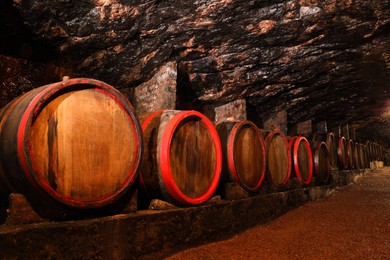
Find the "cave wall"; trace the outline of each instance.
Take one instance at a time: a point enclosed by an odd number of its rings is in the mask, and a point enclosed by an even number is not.
[[[362,0],[297,0],[285,1],[253,0],[249,1],[227,0],[190,1],[172,0],[167,1],[99,0],[80,1],[72,0],[6,0],[1,2],[0,27],[2,33],[0,37],[0,107],[19,95],[35,87],[60,80],[63,76],[95,78],[106,82],[121,90],[134,102],[135,88],[150,81],[169,61],[177,65],[177,107],[181,109],[211,110],[237,100],[245,100],[249,118],[261,126],[276,114],[286,112],[289,126],[311,119],[314,123],[327,120],[329,129],[347,124],[356,125],[358,138],[363,139],[373,137],[380,142],[389,144],[390,117],[388,113],[390,96],[390,47],[389,38],[390,5],[388,0]]]

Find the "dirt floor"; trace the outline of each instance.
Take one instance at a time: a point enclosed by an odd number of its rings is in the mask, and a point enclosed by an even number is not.
[[[188,249],[167,257],[167,259],[295,259],[390,259],[390,167],[386,167],[368,174],[357,183],[336,190],[321,201],[308,203],[301,207],[290,211],[270,223],[254,227],[226,240],[212,243]]]

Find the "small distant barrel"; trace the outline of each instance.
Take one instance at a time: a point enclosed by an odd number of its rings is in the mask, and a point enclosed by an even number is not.
[[[345,138],[346,137],[339,137],[338,142],[337,151],[339,164],[341,169],[346,169],[348,168],[348,164],[347,147],[347,142]]]
[[[367,146],[365,143],[363,146],[364,159],[365,163],[365,168],[370,168],[370,161],[368,151]]]
[[[337,147],[336,140],[333,133],[329,132],[326,134],[326,138],[325,142],[327,145],[329,151],[330,163],[331,167],[336,168],[337,168]]]
[[[366,161],[365,156],[364,145],[360,143],[358,145],[358,157],[359,165],[360,169],[362,169],[366,168]]]
[[[312,137],[312,142],[316,143],[321,141],[325,142],[328,148],[329,152],[330,164],[332,168],[338,168],[338,152],[336,139],[333,133],[332,132],[328,132],[323,134],[314,133]]]
[[[308,184],[310,183],[313,175],[313,158],[311,149],[310,144],[306,138],[301,136],[295,136],[290,139],[289,144],[291,150],[293,166],[292,171],[298,179],[300,179],[302,183]]]
[[[109,206],[120,200],[133,185],[138,176],[138,169],[142,152],[142,132],[137,118],[131,105],[123,95],[114,88],[100,81],[82,78],[76,78],[34,89],[11,102],[2,110],[0,118],[0,182],[11,192],[22,193],[41,214],[50,218],[60,218],[68,214],[84,214],[91,210]],[[79,209],[78,213],[72,211]]]
[[[314,164],[315,176],[323,183],[328,183],[331,174],[330,161],[328,148],[325,142],[318,142],[314,147]]]
[[[241,186],[245,190],[251,192],[256,192],[260,187],[264,179],[266,171],[266,158],[264,142],[263,138],[256,125],[249,121],[225,121],[220,123],[216,126],[221,142],[223,151],[224,159],[221,182],[235,182]]]
[[[277,186],[281,186],[285,184],[289,180],[291,172],[292,162],[289,144],[285,135],[277,128],[275,128],[267,134],[265,139],[267,160],[267,164],[268,180]]]
[[[175,204],[199,205],[205,202],[212,196],[218,186],[221,174],[222,162],[222,152],[220,140],[217,132],[212,122],[199,112],[193,111],[161,110],[141,118],[146,118],[142,124],[144,139],[144,154],[141,168],[140,179],[140,185],[151,198],[159,198]]]
[[[359,154],[360,144],[356,142],[354,142],[352,148],[353,146],[353,154],[355,169],[359,170],[361,168]]]
[[[365,149],[365,153],[366,161],[368,161],[368,165],[371,160],[370,158],[369,145],[369,141],[366,141],[364,145]]]
[[[351,169],[355,169],[356,165],[355,167],[354,149],[354,144],[353,140],[349,139],[346,144],[347,144],[346,149],[348,160],[348,168]]]

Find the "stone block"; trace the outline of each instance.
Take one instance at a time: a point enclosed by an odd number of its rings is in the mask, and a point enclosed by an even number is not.
[[[250,197],[250,194],[240,187],[238,184],[234,183],[226,183],[224,186],[224,192],[225,196],[224,196],[226,200],[236,200],[248,198]]]
[[[248,119],[247,118],[246,107],[246,100],[244,99],[239,99],[223,105],[214,108],[215,114],[215,123],[217,123],[228,120],[239,120],[239,121]]]
[[[275,127],[278,127],[283,133],[287,133],[287,112],[284,110],[277,112],[272,116],[266,120],[265,120],[263,125],[265,130],[271,130]]]
[[[153,112],[158,110],[165,109],[175,109],[176,105],[176,93],[177,87],[176,83],[177,77],[177,67],[175,62],[169,62],[161,67],[157,73],[148,81],[142,84],[135,88],[132,99],[130,98],[137,114],[144,114]]]
[[[312,131],[312,120],[305,120],[307,121],[300,122],[288,127],[288,135],[292,136],[296,136],[302,134],[306,135],[306,133],[311,133]]]
[[[327,122],[325,121],[319,121],[321,122],[317,122],[315,132],[316,130],[317,134],[326,134],[328,131],[327,126]]]
[[[14,193],[11,193],[9,197],[9,206],[7,210],[7,218],[5,222],[6,225],[19,225],[32,223],[36,223],[45,222],[46,220],[40,217],[33,209],[29,203],[23,195]]]
[[[378,168],[383,168],[384,166],[384,162],[382,161],[378,161],[377,164]]]

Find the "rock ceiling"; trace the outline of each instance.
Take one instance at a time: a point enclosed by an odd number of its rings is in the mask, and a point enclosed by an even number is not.
[[[216,106],[238,99],[246,99],[248,108],[262,120],[280,110],[287,111],[290,124],[312,119],[316,121],[326,120],[330,126],[348,123],[355,126],[366,136],[372,136],[379,141],[390,143],[390,3],[386,0],[326,0],[293,0],[289,1],[273,0],[200,0],[194,1],[172,0],[163,1],[157,0],[142,1],[126,0],[7,0],[1,2],[0,27],[2,33],[0,37],[0,78],[1,106],[33,86],[55,81],[63,75],[84,76],[100,79],[120,89],[135,87],[151,78],[160,67],[170,61],[176,61],[178,69],[178,87],[181,93],[181,98],[193,103]]]

